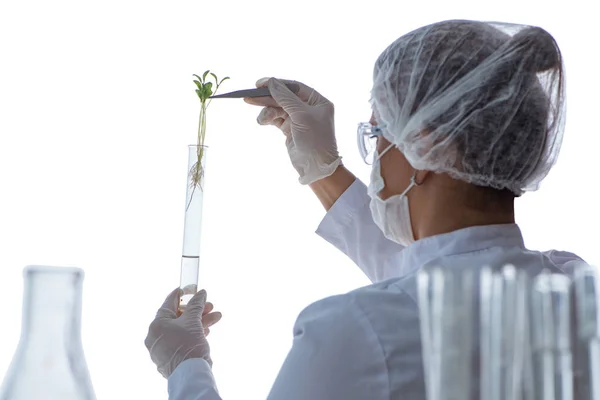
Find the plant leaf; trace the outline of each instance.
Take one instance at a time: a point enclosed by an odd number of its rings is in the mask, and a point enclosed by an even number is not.
[[[198,88],[201,88],[202,87],[202,83],[200,81],[196,80],[194,80],[194,82]]]
[[[209,74],[210,70],[206,70],[208,71],[205,71],[202,78],[202,82],[205,83],[206,76]]]
[[[199,80],[197,81],[204,83],[204,80],[197,75],[196,74],[192,74]]]
[[[198,96],[200,99],[201,101],[202,99],[202,93],[200,89],[196,89],[195,91]]]
[[[214,73],[210,73],[211,76],[215,79],[215,83],[218,84],[218,79],[217,77]]]
[[[204,100],[208,100],[208,99],[212,94],[212,84],[211,82],[207,82],[204,86],[203,88],[203,92]]]
[[[226,77],[222,79],[219,83],[220,86],[222,82],[226,80],[230,79],[230,77]]]
[[[212,82],[207,82],[204,87],[206,95],[206,98],[210,97],[212,94],[213,93],[212,88]]]

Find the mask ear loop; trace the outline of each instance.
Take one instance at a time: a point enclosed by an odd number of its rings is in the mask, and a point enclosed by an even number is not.
[[[400,196],[406,196],[409,190],[416,186],[420,186],[422,183],[423,182],[419,183],[416,180],[416,179],[418,172],[419,171],[415,171],[410,180],[410,183],[408,187],[402,192]]]
[[[375,153],[377,154],[377,161],[379,161],[383,155],[387,152],[392,148],[394,147],[394,144],[391,144],[379,154]]]
[[[410,180],[410,183],[408,187],[402,192],[400,196],[405,196],[408,192],[411,189],[416,186],[420,186],[422,183],[417,182],[416,179],[418,172],[416,169]],[[385,153],[395,146],[393,143],[381,152],[381,154],[377,154],[377,158],[375,161],[379,162],[379,161]]]

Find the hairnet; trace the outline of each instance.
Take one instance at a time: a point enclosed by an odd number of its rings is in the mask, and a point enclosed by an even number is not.
[[[555,162],[561,146],[564,123],[564,89],[562,57],[554,38],[542,28],[521,25],[458,20],[450,20],[422,27],[399,38],[380,55],[375,66],[371,102],[378,124],[382,125],[384,137],[399,148],[415,169],[448,174],[454,178],[477,185],[509,190],[518,195],[527,190],[536,190]]]

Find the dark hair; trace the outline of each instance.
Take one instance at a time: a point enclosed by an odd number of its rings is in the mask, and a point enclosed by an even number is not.
[[[557,43],[553,37],[546,31],[539,27],[528,27],[515,34],[510,40],[510,45],[518,52],[522,52],[530,48],[537,49],[532,53],[532,57],[526,65],[530,67],[530,72],[541,73],[556,69],[560,71],[562,64],[562,56]]]
[[[552,128],[554,122],[551,100],[539,81],[538,74],[548,73],[556,75],[550,80],[559,84],[558,93],[562,92],[562,87],[564,83],[561,52],[554,38],[544,29],[537,27],[527,27],[518,32],[504,44],[504,56],[506,60],[506,70],[498,69],[499,78],[506,74],[506,79],[492,80],[492,84],[496,86],[496,90],[489,91],[500,95],[506,91],[507,82],[511,80],[509,76],[518,73],[530,73],[514,96],[516,98],[509,104],[521,103],[513,109],[514,113],[506,130],[506,134],[501,145],[507,149],[517,143],[523,144],[522,151],[525,156],[522,162],[516,162],[514,168],[521,171],[518,177],[524,180],[541,166],[537,165],[544,159],[548,133]],[[492,107],[486,114],[486,120],[493,121],[495,113],[500,117],[503,113]],[[524,142],[518,138],[527,132],[532,140]],[[481,132],[481,138],[485,138],[485,132]],[[497,122],[502,123],[501,117]]]
[[[517,195],[522,186],[526,186],[532,176],[543,175],[537,171],[549,170],[555,158],[556,146],[547,141],[560,140],[557,125],[563,123],[564,84],[562,56],[555,39],[542,28],[451,19],[420,28],[398,39],[377,59],[376,72],[392,62],[394,74],[388,84],[394,94],[412,92],[410,116],[457,87],[470,87],[458,96],[449,107],[425,122],[425,130],[443,132],[447,129],[459,129],[469,134],[457,136],[453,144],[459,155],[454,168],[469,175],[494,178],[493,188],[499,190],[508,189]],[[419,70],[419,81],[415,84],[413,74],[414,70]],[[405,99],[397,98],[401,110]]]

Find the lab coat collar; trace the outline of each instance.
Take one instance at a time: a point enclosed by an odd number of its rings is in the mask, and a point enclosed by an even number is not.
[[[454,231],[449,233],[437,235],[418,240],[407,247],[401,252],[402,261],[401,265],[412,266],[412,270],[417,269],[436,258],[447,256],[484,250],[491,247],[516,247],[525,248],[524,242],[520,228],[515,224],[502,224],[500,225],[491,225],[470,227]]]

